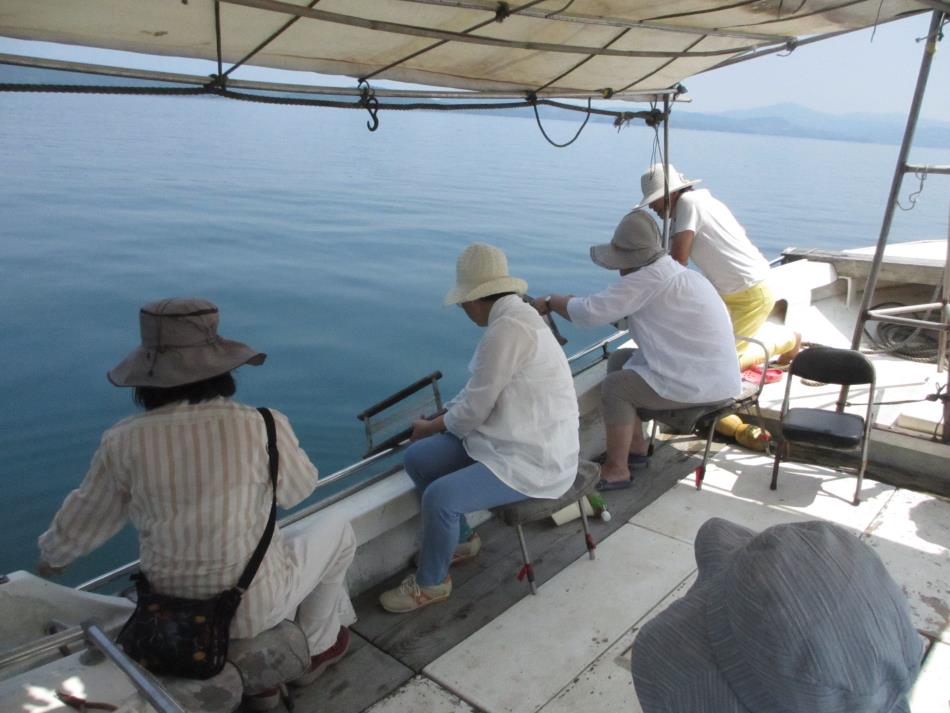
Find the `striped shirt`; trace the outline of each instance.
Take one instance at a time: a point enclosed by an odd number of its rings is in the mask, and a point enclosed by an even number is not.
[[[197,404],[175,403],[127,418],[105,432],[81,487],[70,493],[39,542],[42,558],[54,567],[62,567],[99,546],[130,520],[138,530],[141,567],[156,592],[188,598],[206,598],[235,585],[260,539],[267,522],[272,495],[268,466],[266,427],[258,410],[223,397]],[[296,564],[278,529],[232,623],[231,634],[235,638],[252,636],[274,625],[286,616],[286,596],[292,586]],[[277,499],[281,507],[291,507],[306,498],[316,486],[317,470],[301,447],[285,415],[272,410],[276,424],[279,465]]]

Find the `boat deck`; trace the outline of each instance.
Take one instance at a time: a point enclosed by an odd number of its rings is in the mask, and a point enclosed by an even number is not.
[[[756,529],[782,523],[817,518],[838,523],[862,536],[879,554],[908,595],[916,627],[929,636],[926,669],[915,692],[913,712],[946,711],[950,699],[945,682],[950,673],[950,500],[867,480],[859,507],[850,504],[855,478],[815,464],[784,463],[777,491],[769,491],[771,458],[732,446],[719,446],[710,461],[703,489],[697,492],[691,478],[700,441],[676,438],[673,447],[662,447],[631,489],[607,494],[613,518],[608,524],[592,519],[598,557],[592,562],[585,554],[578,521],[556,528],[548,521],[529,528],[528,545],[537,557],[539,596],[528,595],[527,585],[513,578],[520,564],[514,532],[491,520],[480,528],[486,546],[476,560],[452,570],[456,590],[449,601],[405,616],[384,613],[375,601],[381,586],[358,598],[353,652],[314,685],[297,693],[295,710],[346,713],[367,710],[375,713],[465,711],[554,713],[583,710],[639,710],[629,671],[631,646],[641,625],[689,588],[696,570],[691,543],[700,525],[710,517],[723,517]]]

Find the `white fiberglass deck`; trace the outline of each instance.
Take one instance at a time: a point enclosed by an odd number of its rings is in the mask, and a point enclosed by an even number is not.
[[[771,459],[736,448],[725,448],[710,463],[703,490],[697,492],[689,479],[681,482],[598,545],[595,562],[583,556],[542,586],[537,597],[526,597],[425,668],[423,673],[369,709],[373,713],[426,713],[481,710],[490,713],[565,713],[583,710],[640,711],[630,676],[630,650],[639,626],[688,589],[696,574],[692,543],[699,526],[710,517],[724,517],[757,530],[779,523],[815,519],[836,522],[858,534],[877,551],[908,596],[916,628],[940,639],[932,647],[913,699],[913,712],[946,711],[950,702],[950,615],[950,501],[866,480],[860,507],[850,505],[855,478],[815,465],[784,463],[778,491],[769,491]]]

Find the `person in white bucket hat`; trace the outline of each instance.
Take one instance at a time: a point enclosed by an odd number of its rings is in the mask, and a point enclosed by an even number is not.
[[[669,213],[671,220],[671,235],[670,252],[674,259],[686,266],[691,259],[718,291],[729,312],[735,335],[754,336],[766,321],[776,302],[768,285],[769,263],[749,239],[745,230],[727,206],[712,195],[708,189],[693,189],[701,180],[690,180],[669,164]],[[649,207],[662,217],[667,211],[664,165],[656,162],[641,177],[642,199],[636,208]],[[773,344],[773,355],[780,355],[780,361],[787,363],[795,356],[801,339],[789,329],[780,331]],[[739,346],[741,368],[746,368],[761,358],[761,352],[743,342]]]
[[[139,310],[141,343],[106,375],[114,386],[134,388],[133,399],[145,411],[120,421],[105,432],[82,484],[69,494],[39,542],[41,576],[57,574],[76,559],[98,547],[130,521],[138,531],[140,569],[156,592],[183,598],[207,598],[236,585],[268,522],[274,491],[269,474],[267,425],[257,409],[232,399],[237,387],[231,372],[244,364],[262,365],[267,355],[239,342],[218,335],[219,308],[208,300],[188,297],[165,299],[147,304]],[[346,588],[345,575],[357,543],[349,522],[336,518],[326,518],[311,526],[277,529],[231,623],[230,634],[234,639],[254,637],[288,619],[295,621],[306,637],[312,661],[291,684],[309,684],[329,665],[344,657],[349,644],[349,627],[356,619]],[[277,505],[286,508],[299,504],[314,491],[319,473],[301,446],[286,416],[272,408],[278,457]],[[279,687],[245,690],[246,709],[266,710],[280,705]]]
[[[403,464],[421,496],[421,541],[416,572],[379,597],[384,610],[402,614],[449,598],[452,588],[449,566],[478,554],[480,540],[469,528],[464,514],[531,498],[558,498],[572,486],[577,472],[579,448],[578,406],[571,373],[566,357],[548,325],[522,297],[527,289],[526,281],[509,276],[505,253],[489,244],[470,244],[457,259],[456,284],[445,296],[444,305],[459,304],[472,322],[485,329],[469,365],[470,378],[459,394],[446,404],[446,412],[434,418],[416,420]]]
[[[886,569],[875,550],[852,533],[830,522],[808,521],[776,525],[759,533],[727,520],[712,517],[698,529],[694,545],[698,576],[690,590],[643,626],[633,643],[631,669],[637,697],[644,713],[909,713],[908,695],[919,672],[923,651],[922,638],[915,630],[905,595]],[[946,710],[946,700],[933,706]]]
[[[601,292],[585,297],[557,293],[535,301],[536,310],[543,315],[552,310],[580,326],[600,326],[624,320],[637,349],[618,349],[608,358],[608,372],[601,386],[601,404],[606,430],[606,458],[601,471],[600,491],[631,487],[631,469],[648,467],[647,446],[637,409],[676,409],[721,402],[740,394],[738,363],[728,315],[713,286],[700,274],[678,264],[663,250],[657,225],[645,211],[632,211],[619,222],[610,243],[590,247],[591,260],[600,267],[619,271],[620,279]]]

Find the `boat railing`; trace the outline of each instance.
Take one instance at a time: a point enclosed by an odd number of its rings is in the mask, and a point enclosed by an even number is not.
[[[157,680],[128,657],[108,636],[100,627],[93,622],[86,621],[81,625],[87,642],[91,644],[109,659],[118,668],[123,672],[135,687],[146,699],[158,713],[185,713],[184,709],[168,694]]]
[[[278,521],[278,527],[285,527],[328,507],[337,502],[386,478],[399,470],[400,466],[394,467],[357,482],[342,490],[285,516]],[[595,366],[609,356],[609,348],[611,344],[627,336],[627,331],[617,331],[567,358],[574,376],[584,372]],[[323,489],[356,473],[403,451],[410,444],[407,440],[358,461],[319,480],[315,490]],[[95,591],[136,571],[139,565],[139,560],[135,560],[78,585],[77,589],[83,591]],[[573,365],[600,351],[600,357],[576,370]]]

